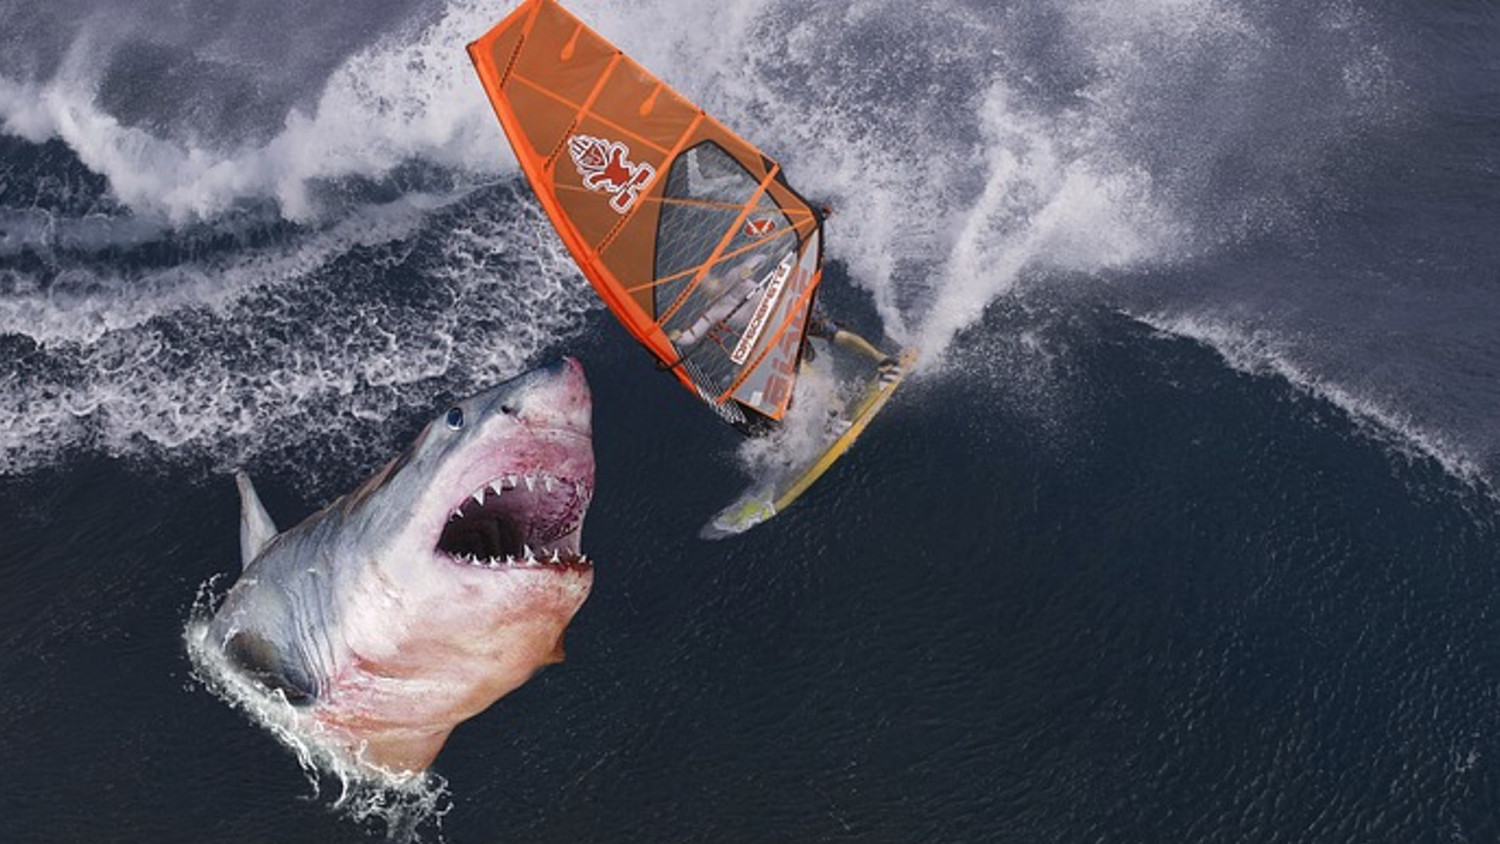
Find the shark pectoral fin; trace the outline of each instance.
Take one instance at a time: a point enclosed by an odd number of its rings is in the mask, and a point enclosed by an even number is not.
[[[277,529],[260,500],[248,475],[238,471],[235,478],[241,499],[241,512],[240,543],[242,555],[242,566],[247,567],[261,552],[277,534]]]

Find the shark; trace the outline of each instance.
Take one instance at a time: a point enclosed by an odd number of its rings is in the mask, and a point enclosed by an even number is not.
[[[447,406],[423,429],[411,446],[361,485],[289,530],[278,531],[246,474],[236,476],[241,501],[240,546],[244,569],[208,623],[204,640],[237,676],[290,705],[298,731],[345,761],[394,776],[418,773],[429,768],[454,728],[524,683],[542,667],[563,661],[563,632],[591,592],[594,566],[579,545],[583,521],[594,491],[590,392],[580,363],[565,357]]]

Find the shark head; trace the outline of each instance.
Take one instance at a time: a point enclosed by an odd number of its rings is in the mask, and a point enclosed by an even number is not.
[[[580,531],[594,485],[589,392],[578,361],[567,358],[448,406],[428,424],[409,449],[343,502],[347,519],[360,511],[377,510],[382,518],[368,519],[360,539],[408,551],[391,559],[412,562],[424,570],[434,565],[503,573],[535,569],[588,570],[588,564],[580,549]]]
[[[442,408],[407,451],[337,504],[350,552],[371,562],[371,575],[396,586],[410,601],[426,596],[451,604],[456,583],[463,593],[486,597],[499,615],[530,614],[546,603],[569,619],[585,596],[592,580],[592,565],[582,553],[579,536],[594,487],[590,394],[579,363],[569,357]]]
[[[579,544],[583,520],[594,489],[589,392],[580,363],[567,357],[442,408],[407,450],[355,490],[287,532],[277,534],[247,479],[240,477],[242,500],[241,546],[247,569],[215,616],[215,636],[236,668],[300,706],[314,729],[364,760],[387,770],[420,770],[432,761],[452,727],[525,682],[539,667],[562,660],[562,633],[590,592],[594,570]]]

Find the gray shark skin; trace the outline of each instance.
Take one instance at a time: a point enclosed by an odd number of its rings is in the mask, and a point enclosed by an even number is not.
[[[359,488],[279,535],[245,475],[237,476],[242,501],[241,548],[246,568],[210,622],[206,641],[221,650],[232,670],[285,697],[294,706],[301,729],[347,758],[391,774],[420,772],[430,765],[454,727],[519,686],[546,664],[562,661],[562,632],[589,594],[594,570],[579,548],[580,527],[594,488],[590,393],[579,362],[568,359],[529,372],[447,408],[423,430],[412,446]]]

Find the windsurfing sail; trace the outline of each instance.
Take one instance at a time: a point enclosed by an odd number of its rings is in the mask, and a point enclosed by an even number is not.
[[[821,217],[787,182],[778,164],[655,77],[553,0],[528,0],[467,49],[525,174],[575,261],[620,322],[660,363],[734,426],[749,430],[782,418],[790,403],[810,313],[822,272]]]

